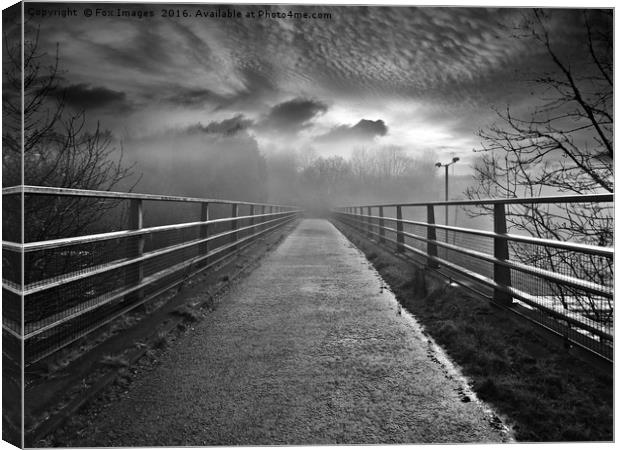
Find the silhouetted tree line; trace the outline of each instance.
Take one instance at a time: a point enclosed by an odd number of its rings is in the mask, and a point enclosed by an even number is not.
[[[286,202],[297,203],[313,209],[329,208],[340,204],[352,204],[436,200],[440,187],[436,182],[433,156],[427,153],[415,158],[408,154],[404,148],[396,146],[376,146],[374,147],[360,147],[354,150],[350,157],[334,156],[323,157],[305,153],[291,153],[272,156],[268,157],[268,166],[270,194],[273,198],[280,198]]]

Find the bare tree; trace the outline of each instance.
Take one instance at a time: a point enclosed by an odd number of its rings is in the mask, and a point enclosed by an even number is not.
[[[133,166],[124,166],[122,150],[112,146],[112,134],[97,127],[93,130],[87,130],[85,111],[71,111],[65,104],[59,84],[60,75],[58,49],[53,57],[39,50],[39,31],[27,32],[24,44],[23,65],[20,42],[12,41],[8,35],[4,36],[4,82],[9,88],[3,99],[3,186],[33,185],[96,190],[111,190],[121,182],[131,178]],[[24,208],[24,240],[39,241],[82,234],[86,230],[102,229],[113,221],[122,220],[123,213],[119,208],[119,201],[74,197],[27,196]],[[42,276],[51,276],[57,269],[64,270],[70,258],[31,254],[26,260],[27,282]],[[9,222],[22,219],[11,216],[4,221],[5,227],[19,227],[18,223]],[[22,69],[23,73],[23,110],[22,105]]]
[[[414,160],[406,154],[404,148],[392,145],[379,148],[376,154],[376,159],[380,177],[385,178],[397,178],[405,176],[410,171],[414,165]]]
[[[408,155],[403,147],[391,145],[372,148],[366,147],[359,147],[354,150],[350,159],[351,169],[354,175],[361,181],[380,180],[386,181],[400,178],[406,176],[415,169],[417,161]]]
[[[24,130],[21,136],[22,107],[20,95],[3,95],[3,118],[5,125],[3,133],[3,186],[9,186],[22,184],[82,189],[110,190],[132,175],[132,166],[124,166],[122,149],[113,148],[111,133],[100,129],[98,124],[94,130],[87,130],[85,111],[72,112],[66,107],[59,84],[59,61],[58,50],[53,58],[39,50],[39,34],[27,32],[24,44],[23,83],[24,104],[23,113]],[[106,212],[99,201],[74,198],[50,203],[49,199],[33,202],[32,209],[28,211],[27,238],[31,240],[49,239],[77,232],[98,222]],[[12,87],[14,92],[20,92],[22,63],[20,45],[4,35],[5,53],[8,57],[4,64],[4,80]],[[20,161],[23,156],[23,183]]]
[[[499,120],[491,127],[478,133],[483,140],[480,157],[475,167],[475,185],[465,192],[470,199],[508,197],[535,197],[560,193],[579,194],[613,192],[613,137],[612,10],[585,10],[580,12],[578,33],[584,44],[567,50],[551,25],[554,13],[533,9],[520,30],[545,56],[549,71],[533,79],[532,89],[540,94],[541,103],[526,114],[514,114],[510,108],[497,112]],[[515,229],[537,236],[607,246],[613,243],[613,205],[580,203],[572,204],[510,206],[506,219]],[[612,261],[602,261],[548,248],[520,248],[513,249],[515,256],[528,263],[609,286],[613,275]],[[598,314],[592,298],[584,299],[583,295],[563,289],[555,293],[567,308],[568,296],[590,302],[593,315]],[[489,209],[472,214],[491,214]]]
[[[353,175],[362,183],[369,182],[374,174],[375,160],[374,152],[368,147],[364,146],[360,146],[355,148],[352,153],[350,159],[351,170]]]
[[[340,156],[332,156],[327,158],[319,157],[307,168],[301,174],[303,182],[316,191],[328,197],[338,192],[338,188],[345,184],[350,176],[351,172],[350,163]]]

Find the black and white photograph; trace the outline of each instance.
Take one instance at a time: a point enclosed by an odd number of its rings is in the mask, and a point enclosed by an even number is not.
[[[612,3],[535,5],[395,3],[367,4],[286,3],[4,2],[2,16],[2,434],[5,448],[340,446],[453,444],[580,443],[614,444],[614,8]]]

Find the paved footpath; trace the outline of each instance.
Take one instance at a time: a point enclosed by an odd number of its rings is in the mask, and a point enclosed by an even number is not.
[[[492,426],[492,413],[478,401],[462,402],[463,382],[453,370],[438,361],[441,352],[434,351],[416,323],[407,314],[400,314],[395,300],[362,254],[326,220],[305,219],[226,299],[189,334],[174,342],[159,366],[137,377],[125,396],[102,411],[82,439],[69,442],[71,446],[104,446],[321,444],[457,442],[500,442],[509,439],[506,433]]]

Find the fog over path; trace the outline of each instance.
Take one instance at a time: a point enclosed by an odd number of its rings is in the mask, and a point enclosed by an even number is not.
[[[244,445],[301,444],[463,442],[502,442],[508,435],[492,426],[492,414],[478,401],[463,402],[463,381],[425,337],[416,321],[400,311],[394,299],[368,261],[330,222],[319,219],[305,219],[249,276],[241,281],[213,312],[195,326],[195,330],[172,343],[159,366],[138,375],[123,398],[104,409],[82,435],[84,439],[67,443],[72,446]]]

